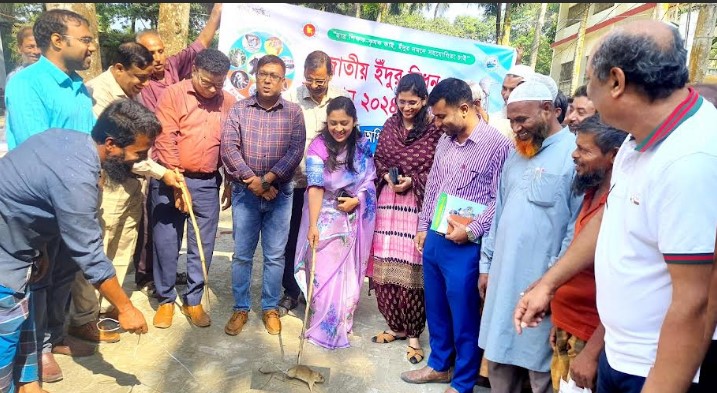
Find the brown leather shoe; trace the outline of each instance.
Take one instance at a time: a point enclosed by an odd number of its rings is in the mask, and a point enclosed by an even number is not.
[[[281,325],[279,312],[273,309],[271,310],[267,310],[263,312],[263,321],[268,333],[272,335],[278,335],[281,331]]]
[[[95,320],[79,326],[69,326],[68,330],[68,334],[74,337],[84,340],[92,342],[114,343],[120,341],[120,334],[116,331],[101,331],[97,326],[97,321]]]
[[[452,377],[450,369],[449,371],[439,372],[428,366],[421,368],[421,369],[403,372],[400,376],[402,380],[408,383],[418,384],[429,383],[449,383]]]
[[[42,381],[48,383],[57,382],[63,379],[63,375],[59,365],[54,358],[54,355],[51,353],[42,353],[41,361],[42,373],[41,377]]]
[[[191,323],[198,327],[207,327],[211,325],[211,320],[209,316],[203,309],[201,304],[193,306],[181,305],[181,313],[188,317]]]
[[[160,305],[157,310],[153,319],[153,325],[158,328],[168,328],[172,325],[172,321],[174,312],[174,303],[166,303]]]
[[[248,311],[234,311],[232,315],[229,320],[225,326],[224,330],[226,334],[233,336],[239,334],[244,326],[248,319]]]
[[[52,346],[51,353],[64,355],[72,357],[85,357],[90,356],[96,353],[96,345],[92,345],[80,340],[74,340],[71,336],[67,336],[59,343]]]

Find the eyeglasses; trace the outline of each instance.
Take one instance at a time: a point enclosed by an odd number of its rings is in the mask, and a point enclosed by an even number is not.
[[[70,35],[62,34],[63,37],[72,38],[77,40],[88,46],[93,43],[97,43],[95,38],[87,36],[78,38]]]
[[[203,88],[208,89],[212,87],[216,88],[218,90],[222,90],[224,84],[223,80],[221,83],[216,83],[216,84],[210,81],[208,81],[201,77],[199,77],[199,80],[200,84]]]
[[[309,86],[315,85],[318,87],[322,87],[326,85],[328,81],[326,80],[317,80],[309,78],[306,78],[304,82],[303,83],[304,85]]]
[[[407,106],[413,107],[419,104],[420,102],[421,101],[415,100],[411,100],[407,101],[403,100],[397,100],[397,105],[402,107]]]
[[[258,72],[256,75],[258,80],[264,80],[269,79],[273,82],[277,82],[284,78],[284,76],[271,73],[262,72]]]

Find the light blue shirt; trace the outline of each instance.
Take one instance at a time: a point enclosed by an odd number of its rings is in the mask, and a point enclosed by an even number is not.
[[[515,331],[513,321],[514,309],[522,291],[545,273],[550,265],[565,251],[572,240],[575,222],[581,206],[582,195],[577,196],[572,193],[571,187],[575,172],[571,154],[576,147],[575,136],[566,128],[546,139],[537,155],[529,160],[512,150],[504,165],[499,186],[494,217],[488,236],[484,237],[479,268],[480,273],[489,273],[486,300],[480,327],[479,346],[485,350],[485,357],[493,362],[518,366],[541,372],[549,372],[552,350],[549,344],[550,318],[546,318],[537,328],[524,329],[520,337]]]
[[[6,129],[6,137],[9,151],[13,149],[28,138],[33,135],[51,128],[71,129],[90,134],[96,120],[92,110],[92,99],[80,76],[75,71],[68,75],[42,55],[37,62],[17,72],[7,84],[6,88],[5,101],[7,110]]]

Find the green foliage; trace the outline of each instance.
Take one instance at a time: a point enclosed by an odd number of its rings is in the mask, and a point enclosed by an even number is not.
[[[514,12],[512,16],[511,39],[511,46],[516,47],[520,47],[524,49],[523,63],[528,64],[533,43],[537,18],[540,8],[540,3],[529,3],[522,6],[514,8]],[[549,76],[553,52],[550,46],[554,41],[556,30],[557,16],[559,4],[553,3],[550,4],[546,13],[545,22],[542,31],[542,35],[538,52],[538,60],[536,66],[536,71]]]
[[[4,56],[6,74],[11,71],[21,62],[21,57],[17,49],[17,44],[15,35],[20,28],[27,25],[31,25],[44,8],[44,3],[14,3],[12,9],[13,19],[9,18],[3,18],[3,25],[1,30],[2,38],[1,36]]]

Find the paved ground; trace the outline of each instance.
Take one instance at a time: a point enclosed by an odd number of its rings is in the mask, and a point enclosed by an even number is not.
[[[253,306],[247,326],[238,336],[230,337],[223,332],[223,327],[230,315],[232,306],[230,264],[232,246],[231,231],[231,215],[229,210],[222,213],[216,249],[209,275],[212,326],[205,328],[192,327],[176,308],[173,327],[163,330],[150,325],[157,305],[140,292],[134,291],[133,276],[129,274],[124,284],[134,303],[144,314],[150,326],[148,334],[140,337],[123,332],[121,342],[100,345],[97,354],[90,357],[78,358],[55,355],[64,373],[64,380],[43,386],[53,393],[200,392],[242,392],[308,392],[307,386],[300,381],[284,379],[281,374],[264,375],[258,372],[259,368],[271,370],[273,366],[287,369],[295,364],[298,351],[303,311],[282,318],[284,359],[282,355],[279,337],[267,334],[260,318],[261,269],[259,249],[255,257],[252,288]],[[405,358],[405,340],[383,345],[372,343],[369,338],[386,328],[376,305],[375,296],[367,296],[366,285],[355,319],[351,348],[329,351],[306,342],[301,363],[322,370],[327,377],[326,383],[315,385],[314,392],[402,392],[443,393],[447,384],[409,385],[399,379],[400,372],[421,367],[426,364],[412,365]],[[427,331],[420,340],[428,353]],[[486,393],[488,389],[476,388],[476,392]]]

